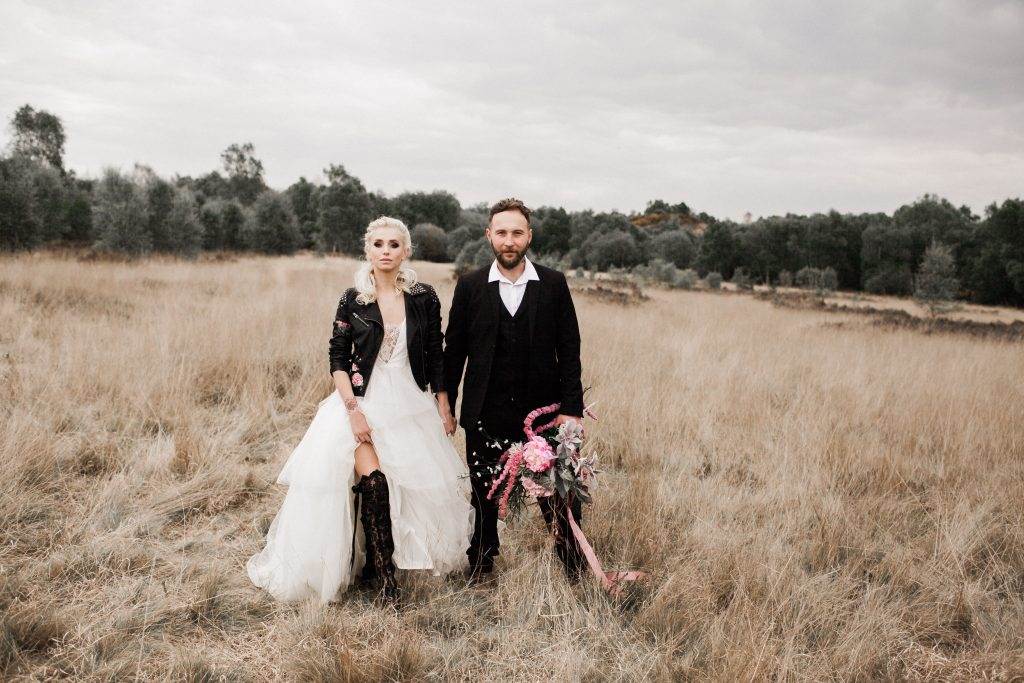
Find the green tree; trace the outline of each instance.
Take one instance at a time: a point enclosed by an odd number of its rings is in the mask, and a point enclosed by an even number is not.
[[[31,179],[19,167],[29,162],[24,159],[0,158],[0,249],[7,251],[29,249],[39,244],[41,240],[39,220],[34,211],[33,185]]]
[[[191,190],[199,204],[204,204],[208,201],[216,199],[232,199],[231,187],[228,181],[216,170],[194,179],[186,176],[178,179],[177,186]]]
[[[174,252],[174,248],[167,223],[178,190],[174,185],[159,177],[148,166],[136,165],[134,173],[134,180],[143,190],[146,197],[148,221],[147,228],[150,234],[153,251],[160,252]]]
[[[978,225],[972,244],[967,279],[973,299],[982,303],[1024,306],[1024,200],[1018,198],[1005,200],[1002,205],[993,204],[986,208],[986,219]]]
[[[242,239],[243,227],[246,220],[245,209],[235,200],[215,199],[203,204],[199,212],[199,220],[203,227],[204,248],[208,250],[236,250],[245,248]]]
[[[133,255],[142,255],[152,250],[152,240],[148,225],[147,206],[145,192],[130,178],[125,176],[115,169],[106,169],[103,176],[96,186],[94,192],[94,223],[97,233],[96,248],[106,251],[120,252]]]
[[[26,104],[17,110],[11,120],[12,138],[11,146],[13,154],[45,162],[63,174],[64,170],[63,163],[65,136],[63,125],[59,117],[44,110],[37,110]]]
[[[489,220],[489,210],[486,206],[482,207],[475,207],[465,208],[460,211],[459,227],[468,226],[478,230],[478,233],[482,235],[488,226]]]
[[[601,235],[611,232],[621,232],[630,236],[636,241],[641,239],[640,231],[632,223],[626,215],[616,212],[596,213],[590,210],[570,214],[570,225],[571,231],[570,248],[584,250],[585,245]]]
[[[247,142],[241,144],[235,143],[228,146],[221,154],[222,165],[227,175],[227,185],[231,196],[237,199],[244,205],[252,204],[255,200],[267,187],[264,181],[264,167],[262,161],[256,157],[253,143]]]
[[[448,262],[448,257],[446,235],[445,231],[438,226],[427,223],[422,223],[411,229],[411,238],[413,246],[413,254],[415,258],[435,262]]]
[[[707,272],[714,271],[727,276],[731,276],[738,260],[739,252],[737,240],[734,235],[735,224],[723,221],[709,225],[700,244],[696,263],[700,272]]]
[[[653,236],[645,243],[645,254],[648,261],[659,258],[670,262],[680,269],[686,269],[692,264],[697,254],[697,248],[691,235],[685,230],[677,229],[663,232]]]
[[[269,254],[291,254],[297,249],[301,241],[301,235],[289,202],[283,195],[272,190],[265,190],[255,201],[243,227],[243,242],[249,249]]]
[[[572,233],[571,221],[568,213],[563,208],[541,207],[531,215],[533,238],[531,248],[538,254],[564,254],[570,249]],[[486,215],[485,217],[484,227],[486,227]]]
[[[70,178],[66,206],[64,239],[77,244],[91,243],[92,238],[92,227],[91,182],[84,182]]]
[[[329,182],[320,192],[317,237],[320,248],[326,251],[335,252],[339,251],[357,255],[363,253],[363,238],[366,228],[372,217],[371,199],[360,180],[348,173],[342,165],[333,164],[323,171]]]
[[[494,259],[493,251],[490,244],[486,238],[481,237],[473,241],[465,244],[455,260],[455,265],[454,270],[457,275],[462,275],[475,269],[489,265]]]
[[[449,261],[455,261],[464,246],[468,243],[478,240],[483,234],[483,229],[472,225],[463,225],[446,234],[446,248],[447,256]]]
[[[822,270],[821,289],[826,292],[835,292],[839,286],[839,281],[837,271],[830,266]]]
[[[649,201],[643,214],[648,215],[660,213],[672,213],[688,215],[692,212],[687,204],[683,202],[673,205],[660,199],[656,199]]]
[[[285,193],[290,201],[303,237],[303,248],[309,248],[315,245],[319,210],[319,186],[310,182],[303,176],[298,181],[290,186]]]
[[[738,289],[745,290],[749,290],[753,289],[753,284],[752,280],[744,267],[740,266],[735,268],[732,276],[731,281]]]
[[[194,256],[203,248],[204,240],[204,225],[200,220],[197,205],[191,192],[187,190],[176,190],[172,199],[170,207],[164,223],[167,251],[186,256]]]
[[[949,246],[954,259],[958,259],[961,248],[968,242],[972,229],[971,215],[968,209],[957,208],[946,199],[930,194],[926,194],[912,204],[900,207],[893,215],[894,227],[906,235],[909,249],[909,264],[913,270],[921,263],[925,251],[933,242],[940,242]]]
[[[912,292],[912,267],[913,241],[908,231],[897,226],[888,219],[870,224],[862,233],[862,271],[864,279],[863,287],[866,291],[879,294],[906,295]]]
[[[643,262],[643,253],[631,234],[618,230],[601,234],[586,243],[583,248],[588,267],[598,271],[605,271],[613,267],[631,267]]]
[[[956,297],[959,287],[959,281],[956,277],[956,264],[950,247],[934,241],[925,252],[921,266],[915,278],[914,299],[927,306],[933,315],[948,308],[952,300]]]
[[[40,243],[48,243],[62,239],[67,232],[67,216],[71,194],[63,176],[59,170],[48,164],[25,157],[25,163],[17,165],[21,172],[25,174],[31,185],[33,212],[38,222],[39,239]]]
[[[440,227],[447,232],[455,229],[459,225],[461,216],[461,207],[456,197],[452,194],[446,191],[437,190],[432,192],[404,192],[391,199],[389,209],[392,215],[400,219],[407,225],[414,225],[422,223],[431,223]]]
[[[806,266],[797,271],[795,277],[796,286],[803,289],[821,289],[823,280],[822,271],[817,268]]]

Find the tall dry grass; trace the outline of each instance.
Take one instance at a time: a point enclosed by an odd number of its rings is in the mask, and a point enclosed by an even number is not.
[[[0,280],[0,678],[247,680],[501,679],[506,680],[838,679],[1007,677],[1024,670],[1024,350],[1019,344],[878,330],[852,317],[839,329],[821,312],[777,309],[746,296],[654,291],[650,302],[630,309],[581,298],[577,302],[584,338],[584,378],[601,419],[589,431],[605,471],[584,528],[608,565],[649,571],[650,581],[612,602],[590,583],[566,584],[537,519],[526,519],[507,533],[495,588],[466,588],[459,579],[408,578],[410,605],[398,614],[380,610],[356,594],[331,607],[275,604],[247,582],[243,563],[258,547],[284,492],[270,483],[330,387],[325,346],[337,297],[350,280],[353,261],[307,257],[209,262],[82,263],[44,255],[2,258]],[[417,264],[447,301],[452,288],[446,267]]]

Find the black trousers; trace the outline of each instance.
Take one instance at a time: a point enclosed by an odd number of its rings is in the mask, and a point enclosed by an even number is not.
[[[494,478],[500,471],[498,464],[501,455],[511,444],[524,439],[523,422],[525,415],[515,407],[506,404],[485,407],[475,428],[466,430],[466,455],[472,483],[472,502],[475,512],[474,533],[467,553],[472,564],[499,554],[497,497],[488,501],[487,496]],[[569,573],[577,572],[582,565],[582,557],[565,515],[565,503],[542,497],[538,502],[546,523],[557,539],[556,551]],[[582,526],[582,512],[580,500],[573,500],[570,506],[576,522]]]

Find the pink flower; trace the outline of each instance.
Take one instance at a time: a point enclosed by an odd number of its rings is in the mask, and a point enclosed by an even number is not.
[[[339,328],[344,330],[350,328],[351,326],[350,324],[344,321],[340,320],[336,320],[335,323]]]
[[[351,375],[351,382],[353,386],[357,387],[361,387],[364,381],[362,375],[357,372]]]
[[[553,492],[541,484],[526,476],[521,476],[520,481],[524,488],[526,493],[536,498],[551,496]]]
[[[535,436],[526,443],[523,453],[523,458],[526,465],[533,472],[543,472],[550,469],[556,457],[547,441],[542,437]]]

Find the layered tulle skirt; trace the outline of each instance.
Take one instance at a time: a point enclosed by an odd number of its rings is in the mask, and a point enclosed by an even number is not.
[[[382,364],[374,369],[365,399],[358,399],[372,431],[371,437],[383,472],[388,479],[395,552],[392,560],[399,569],[423,569],[439,575],[465,567],[474,516],[470,501],[471,490],[467,467],[443,429],[433,397],[416,386],[407,361],[398,365]],[[314,597],[322,602],[335,601],[364,564],[363,535],[354,507],[354,454],[357,444],[351,430],[346,409],[336,391],[321,402],[311,425],[284,465],[276,481],[289,487],[281,507],[269,528],[264,549],[250,558],[246,566],[251,581],[284,602]]]

